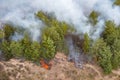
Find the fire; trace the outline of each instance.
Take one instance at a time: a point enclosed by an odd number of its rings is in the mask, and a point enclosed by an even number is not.
[[[50,70],[52,65],[49,63],[45,62],[45,60],[41,59],[40,61],[41,67],[46,68],[44,69]]]

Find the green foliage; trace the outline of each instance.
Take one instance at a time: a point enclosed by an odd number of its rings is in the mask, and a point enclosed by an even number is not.
[[[44,31],[42,37],[43,38],[45,36],[51,38],[53,41],[55,46],[57,46],[56,48],[56,52],[58,50],[58,46],[61,46],[60,45],[60,43],[58,42],[62,41],[63,37],[63,34],[60,38],[60,34],[57,32],[56,27],[47,27],[42,31]]]
[[[120,39],[115,39],[114,43],[113,44],[111,50],[112,48],[112,52],[114,52],[115,49],[118,53],[120,50]]]
[[[42,40],[40,53],[43,58],[47,60],[48,60],[52,59],[55,55],[55,46],[53,40],[51,38],[44,36],[43,35],[43,40]]]
[[[10,37],[14,34],[15,30],[11,25],[6,24],[3,29],[4,31],[4,36],[5,40],[10,41]]]
[[[0,45],[0,49],[2,52],[2,54],[3,52],[6,59],[7,60],[11,59],[13,56],[13,54],[11,54],[10,43],[6,41],[3,41]]]
[[[114,4],[120,6],[120,0],[115,0]]]
[[[40,47],[39,43],[35,42],[32,42],[30,46],[25,49],[24,50],[24,57],[28,60],[35,61],[39,61],[40,59]]]
[[[32,43],[30,38],[26,32],[24,36],[24,37],[20,42],[22,46],[23,50],[23,55],[25,58],[30,60],[31,57],[30,52],[30,47],[31,43]]]
[[[13,41],[11,41],[10,46],[10,50],[11,50],[10,54],[11,54],[15,57],[22,57],[23,52],[23,48],[22,44],[18,41],[19,42]]]
[[[42,38],[43,40],[43,36],[50,37],[48,38],[52,39],[56,48],[55,50],[58,51],[62,52],[60,51],[67,51],[64,49],[67,49],[63,47],[65,47],[64,42],[65,44],[64,37],[68,32],[72,32],[75,31],[73,27],[72,27],[66,23],[64,22],[60,22],[56,19],[50,16],[48,15],[50,14],[44,13],[41,11],[40,11],[35,15],[44,22],[47,27],[45,27],[42,31]]]
[[[61,27],[61,29],[65,35],[67,33],[65,32],[72,31],[72,32],[76,30],[68,24],[67,23],[58,21],[57,19],[52,17],[53,16],[48,16],[50,15],[41,11],[39,11],[36,15],[38,18],[44,22],[46,26],[51,27],[55,27],[59,28],[59,32]],[[58,31],[58,30],[57,29],[57,31]]]
[[[110,49],[110,47],[106,45],[106,43],[102,40],[104,39],[101,39],[97,40],[94,44],[92,48],[92,54],[96,57],[97,57],[98,62],[103,69],[106,74],[110,73],[112,69],[111,59],[112,55]]]
[[[19,41],[13,41],[9,38],[14,34],[15,31],[19,33],[22,33],[24,30],[22,28],[18,29],[16,29],[11,26],[7,24],[4,26],[3,30],[4,31],[0,30],[0,39],[3,38],[5,40],[0,43],[0,50],[3,52],[6,59],[7,60],[8,60],[13,57],[23,57],[28,60],[37,61],[39,61],[41,57],[47,60],[51,60],[55,55],[57,51],[61,52],[63,51],[68,52],[68,49],[66,45],[65,38],[66,34],[71,33],[75,31],[75,29],[68,24],[67,23],[58,21],[58,20],[49,14],[40,11],[35,15],[41,20],[42,20],[46,27],[45,26],[42,30],[41,40],[40,44],[39,42],[31,41],[31,39],[29,35],[25,33],[24,38]],[[85,34],[84,35],[84,41],[82,46],[83,48],[84,53],[89,53],[91,52],[93,56],[101,67],[102,67],[105,73],[110,73],[112,69],[112,68],[116,69],[119,67],[120,63],[120,27],[117,27],[113,21],[106,21],[105,24],[105,29],[102,34],[101,37],[104,39],[99,39],[94,42],[92,48],[90,48],[90,39],[87,33]],[[92,24],[95,25],[97,24],[98,20],[97,21],[99,14],[96,12],[94,11],[93,10],[89,16],[89,17]],[[119,4],[118,0],[116,0],[115,4]]]
[[[21,48],[23,52],[21,55],[27,59],[30,60],[35,61],[39,61],[40,57],[40,44],[37,42],[32,42],[30,38],[26,33],[24,37],[20,42],[21,46],[22,44]]]
[[[120,28],[118,26],[117,27],[113,21],[106,21],[105,24],[105,29],[102,34],[102,37],[103,39],[107,44],[110,48],[111,54],[112,55],[111,60],[112,67],[113,69],[117,69],[119,67],[120,63],[119,64],[120,60],[120,35],[119,37],[120,33]],[[104,44],[103,46],[105,46]],[[97,45],[96,46],[97,48]]]
[[[46,25],[50,25],[50,21],[51,23],[50,18],[51,17],[48,17],[47,13],[45,13],[41,11],[39,11],[36,15],[39,19],[43,21]]]
[[[113,44],[111,48],[111,50],[113,54],[112,55],[112,60],[111,58],[112,64],[114,69],[117,69],[119,67],[120,63],[119,64],[120,60],[120,40],[118,39],[116,39]]]
[[[29,36],[27,35],[25,35],[23,39],[19,41],[13,41],[7,42],[9,41],[3,41],[1,44],[0,48],[2,52],[3,52],[6,59],[7,60],[11,59],[12,57],[17,58],[18,57],[19,58],[23,57],[28,60],[37,61],[39,61],[40,57],[40,44],[37,42],[31,42]]]
[[[88,53],[90,48],[90,39],[87,33],[84,34],[84,38],[83,49],[84,53]]]
[[[0,29],[0,39],[3,39],[4,37],[4,31]]]
[[[21,33],[21,31],[25,31],[21,28],[20,29],[18,28],[16,29],[14,28],[10,25],[6,24],[4,27],[3,31],[2,33],[2,29],[0,32],[1,34],[3,33],[4,35],[4,39],[6,39],[1,43],[0,48],[1,50],[4,54],[6,59],[8,60],[13,57],[19,57],[17,58],[22,57],[23,57],[28,60],[37,61],[39,61],[40,58],[43,58],[48,60],[52,59],[55,55],[56,51],[65,51],[65,49],[67,49],[65,45],[65,41],[64,36],[69,32],[75,31],[73,30],[75,29],[71,27],[71,26],[64,22],[60,22],[56,19],[52,17],[48,14],[47,13],[43,13],[42,11],[39,12],[35,15],[44,22],[47,27],[44,27],[44,29],[42,29],[42,32],[41,43],[36,42],[32,41],[31,40],[30,36],[26,33],[25,34],[23,38],[24,39],[22,39],[18,41],[13,41],[9,38],[14,34],[15,31],[19,33]],[[2,35],[0,35],[2,39],[3,35]]]
[[[116,31],[117,33],[118,31],[118,35],[117,36],[120,41],[120,35],[119,37],[120,33],[120,26],[117,26]]]
[[[40,43],[36,42],[32,42],[31,47],[31,52],[32,50],[31,57],[32,55],[31,60],[35,61],[39,61],[41,55],[40,54],[40,47],[41,49]]]
[[[114,52],[111,59],[112,64],[113,68],[114,69],[115,69],[119,68],[120,64],[120,51],[118,52],[114,51]]]
[[[51,38],[53,41],[57,41],[61,40],[60,35],[56,30],[56,27],[46,27],[43,31],[43,32],[42,36],[46,35],[46,36]]]
[[[89,14],[90,22],[94,25],[96,25],[98,21],[99,20],[97,20],[99,15],[96,11],[92,11],[90,15]]]
[[[106,27],[102,35],[102,37],[103,37],[105,42],[110,46],[112,54],[112,56],[111,60],[113,68],[116,69],[118,68],[120,64],[119,65],[120,59],[120,35],[119,37],[120,33],[120,28],[116,26],[114,22],[110,21],[106,21],[106,25],[105,23]]]
[[[110,21],[106,21],[105,26],[106,26],[104,32],[103,31],[102,36],[106,43],[111,46],[114,42],[114,40],[118,38],[119,34],[119,33],[116,29],[116,24],[115,26],[114,22]]]

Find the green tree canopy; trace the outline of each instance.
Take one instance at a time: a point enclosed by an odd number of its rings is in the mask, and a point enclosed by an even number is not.
[[[99,15],[96,11],[92,11],[89,16],[90,20],[90,22],[94,25],[96,25],[98,21],[98,17]]]
[[[41,11],[39,11],[36,15],[39,19],[43,21],[47,27],[44,27],[42,30],[42,37],[41,37],[43,41],[43,36],[50,37],[48,38],[52,39],[56,48],[56,51],[64,51],[63,47],[66,45],[64,45],[65,41],[64,37],[68,32],[72,32],[75,31],[73,27],[72,27],[68,24],[64,22],[61,21],[61,22],[57,20],[57,19],[50,16],[48,15],[50,14],[44,13]]]
[[[42,57],[43,58],[47,60],[48,60],[52,59],[55,55],[56,49],[55,51],[55,46],[53,41],[50,37],[46,37],[44,34],[43,39],[41,45],[40,53]]]
[[[112,21],[106,21],[105,25],[105,29],[103,33],[102,32],[102,36],[105,41],[108,45],[112,45],[114,42],[114,40],[118,38],[119,34],[120,33],[116,30],[116,26],[114,22]]]
[[[3,39],[4,37],[4,32],[1,28],[0,30],[0,39]]]
[[[14,27],[8,24],[5,24],[3,28],[4,32],[4,38],[8,41],[10,41],[10,37],[14,34],[15,30],[15,28],[12,28]]]
[[[110,52],[110,47],[106,45],[106,44],[103,39],[100,39],[96,41],[92,47],[92,54],[96,57],[97,57],[98,62],[99,64],[103,69],[106,74],[110,73],[112,69],[111,59],[112,55],[111,50]]]
[[[88,53],[90,48],[90,39],[87,33],[84,34],[84,38],[83,49],[84,53]]]
[[[115,0],[114,4],[120,6],[120,0]]]
[[[120,40],[118,39],[116,39],[113,44],[111,48],[112,54],[112,60],[111,58],[112,62],[113,68],[116,69],[120,66]]]
[[[13,54],[11,54],[10,42],[9,42],[5,40],[0,44],[0,49],[4,55],[5,59],[8,60],[12,58],[13,58]]]

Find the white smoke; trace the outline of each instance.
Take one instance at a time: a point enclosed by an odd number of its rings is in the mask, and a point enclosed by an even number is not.
[[[10,22],[15,25],[15,26],[24,28],[25,29],[31,33],[32,34],[30,34],[33,40],[39,40],[40,34],[40,29],[42,26],[42,22],[40,20],[36,19],[34,15],[37,10],[34,10],[34,7],[31,6],[31,2],[33,1],[27,0],[19,0],[21,1],[15,0],[0,0],[0,21],[5,22]],[[18,37],[20,35],[14,34],[16,35],[12,38],[16,40],[17,39],[18,39]],[[17,37],[16,39],[15,37],[16,37]]]
[[[98,0],[98,1],[95,6],[94,9],[100,13],[102,18],[106,19],[107,20],[111,20],[114,21],[118,26],[120,23],[120,7],[118,6],[116,6],[112,3],[115,1],[111,0],[107,0],[103,1],[102,0]]]
[[[78,47],[75,47],[74,43],[73,45],[73,41],[71,37],[68,37],[67,40],[67,46],[69,46],[69,50],[68,61],[73,61],[74,62],[76,67],[78,68],[82,68],[83,66],[82,67],[83,63],[83,58],[84,58],[82,54],[83,53],[77,50],[79,49],[75,49]]]
[[[40,36],[40,28],[43,26],[41,21],[37,19],[36,18],[34,14],[39,11],[41,10],[49,13],[53,12],[58,20],[63,21],[65,21],[69,23],[74,25],[77,31],[77,33],[86,33],[86,32],[90,34],[92,33],[91,37],[95,39],[97,38],[104,28],[103,26],[105,20],[113,20],[118,26],[120,23],[120,7],[113,5],[114,0],[103,0],[105,1],[99,0],[0,0],[0,21],[5,22],[11,22],[15,25],[18,25],[30,31],[32,36],[33,40],[38,40]],[[97,25],[95,25],[95,29],[89,22],[88,24],[88,18],[89,14],[94,10],[97,11],[101,14],[100,15],[98,19],[99,21]],[[92,32],[93,30],[94,32]]]

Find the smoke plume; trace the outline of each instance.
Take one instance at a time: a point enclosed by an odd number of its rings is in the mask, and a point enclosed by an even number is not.
[[[5,22],[9,22],[20,27],[22,27],[27,30],[31,33],[31,38],[32,36],[33,40],[38,40],[40,36],[40,28],[44,26],[43,25],[41,21],[36,18],[34,14],[39,11],[41,10],[49,13],[53,12],[58,20],[63,21],[65,21],[71,24],[76,28],[78,34],[79,33],[84,33],[88,32],[91,37],[91,38],[96,39],[100,34],[103,30],[104,28],[104,24],[105,20],[113,20],[118,26],[120,23],[120,7],[114,5],[114,0],[103,0],[105,1],[99,0],[0,0],[0,22],[7,23]],[[94,10],[100,13],[99,18],[98,16],[98,21],[99,21],[95,26],[94,28],[91,24],[91,23],[88,22],[89,18],[88,19],[89,14]]]

